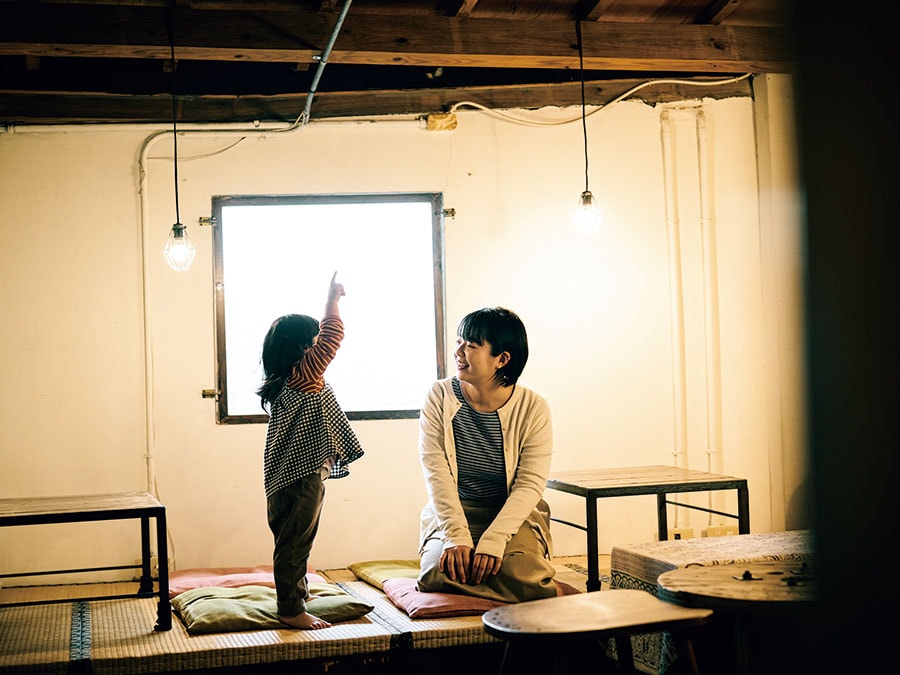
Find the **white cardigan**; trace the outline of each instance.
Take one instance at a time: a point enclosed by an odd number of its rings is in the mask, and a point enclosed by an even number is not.
[[[543,519],[537,516],[536,506],[542,498],[550,468],[552,452],[552,426],[549,405],[541,395],[516,384],[511,398],[498,411],[503,437],[508,497],[497,517],[480,539],[475,552],[502,558],[506,544],[527,519],[550,550],[551,540]],[[439,530],[443,532],[444,548],[459,546],[475,546],[457,493],[458,472],[452,419],[463,404],[454,395],[451,377],[434,382],[419,417],[419,453],[429,499],[421,513],[420,534],[420,555],[425,541]]]

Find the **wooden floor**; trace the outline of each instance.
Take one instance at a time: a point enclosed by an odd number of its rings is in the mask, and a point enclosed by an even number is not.
[[[272,675],[297,671],[297,660],[239,666],[216,656],[233,647],[257,649],[252,641],[256,632],[222,634],[211,640],[203,655],[182,653],[185,634],[179,618],[174,615],[172,631],[154,632],[157,598],[139,598],[90,602],[90,635],[85,637],[91,659],[80,661],[72,626],[73,600],[93,595],[110,595],[136,592],[137,582],[17,587],[6,585],[0,589],[0,675],[36,675],[41,673],[135,675],[149,675],[160,672],[233,674]],[[297,639],[307,654],[311,642],[322,641],[324,658],[304,659],[303,673],[354,674],[426,672],[430,675],[457,673],[463,661],[467,675],[496,673],[502,652],[499,644],[466,644],[438,649],[413,649],[398,655],[392,651],[389,657],[343,651],[340,658],[328,657],[335,642],[353,642],[361,626],[346,625],[348,640],[339,637],[323,640],[319,631],[285,631],[289,641]],[[580,590],[586,590],[586,556],[555,558],[558,579]],[[318,570],[328,580],[336,583],[358,581],[348,569]],[[599,563],[603,589],[609,586],[609,558],[601,555]],[[33,600],[62,600],[48,604],[3,607],[4,604],[28,602]],[[166,649],[168,658],[161,660],[158,653]],[[320,646],[312,645],[315,654]],[[437,653],[447,651],[446,658]]]

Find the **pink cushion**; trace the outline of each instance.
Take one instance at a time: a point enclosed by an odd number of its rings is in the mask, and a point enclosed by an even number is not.
[[[567,595],[581,593],[578,589],[564,582],[554,579],[554,583],[556,586],[558,595]]]
[[[479,615],[495,607],[505,605],[506,603],[471,596],[438,592],[421,592],[416,589],[416,579],[408,578],[395,578],[385,580],[383,584],[383,591],[395,605],[406,612],[412,618],[435,618],[474,615]]]
[[[474,615],[479,615],[493,608],[507,603],[471,596],[438,592],[421,592],[416,589],[416,578],[393,578],[383,581],[383,591],[396,606],[404,611],[412,618],[437,618]],[[554,580],[558,595],[581,593],[578,589],[566,583]]]
[[[169,599],[173,598],[185,591],[197,588],[212,587],[234,588],[253,585],[274,588],[273,565],[261,565],[252,567],[216,568],[198,568],[172,571],[169,576]],[[326,582],[326,579],[309,567],[306,578],[310,582]]]

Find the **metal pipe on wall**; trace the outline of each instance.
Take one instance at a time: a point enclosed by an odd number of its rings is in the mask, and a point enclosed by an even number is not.
[[[713,175],[705,112],[701,106],[694,111],[698,162],[698,178],[703,277],[706,405],[706,435],[707,471],[714,473],[723,473],[722,436],[721,358],[716,226]],[[717,500],[721,501],[722,495],[711,492],[707,494],[709,508],[713,509]],[[709,523],[712,524],[712,514],[709,514]]]
[[[664,108],[660,115],[660,120],[666,223],[668,242],[670,308],[670,327],[672,346],[673,396],[673,459],[676,466],[686,466],[687,460],[686,360],[684,326],[684,304],[677,183],[677,172],[675,164],[675,140],[669,111]]]

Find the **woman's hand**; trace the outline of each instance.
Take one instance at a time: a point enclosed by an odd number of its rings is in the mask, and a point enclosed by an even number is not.
[[[499,572],[501,565],[501,558],[485,554],[473,554],[473,548],[465,546],[459,546],[446,549],[442,552],[440,563],[440,570],[452,580],[471,585],[479,584]]]
[[[461,583],[467,583],[468,573],[472,557],[473,548],[466,546],[458,546],[444,549],[441,555],[439,566],[441,572],[445,574],[453,581],[458,581]]]
[[[472,584],[479,584],[498,573],[501,566],[501,558],[482,553],[475,555],[472,561],[471,574]]]

